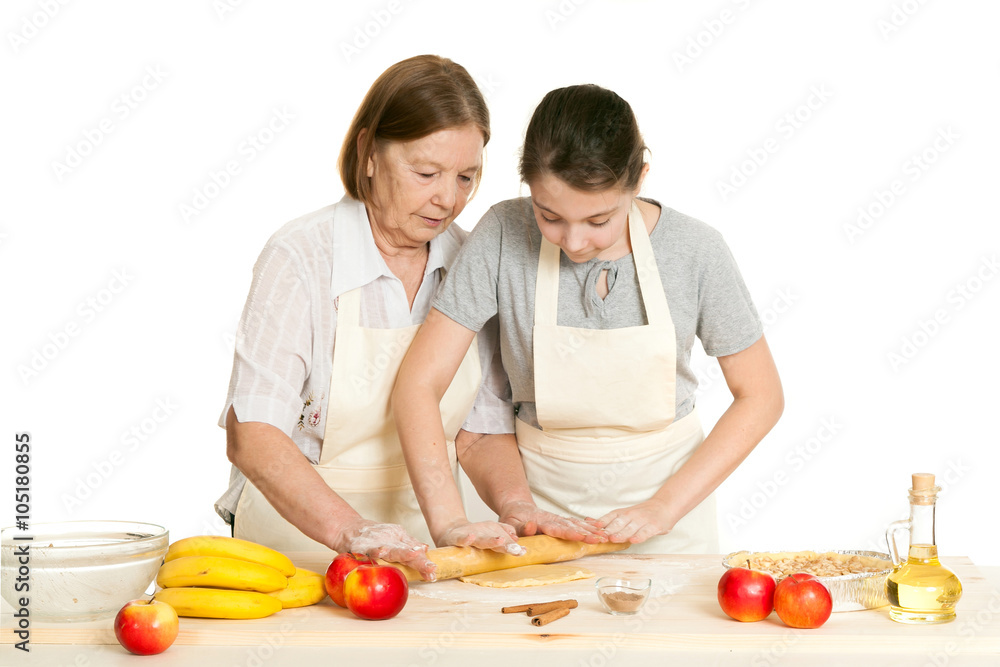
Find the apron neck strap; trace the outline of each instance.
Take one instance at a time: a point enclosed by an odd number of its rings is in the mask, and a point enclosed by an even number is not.
[[[628,215],[628,230],[643,304],[646,311],[647,322],[651,325],[661,325],[670,321],[669,311],[656,260],[641,212],[634,199]],[[541,239],[535,293],[535,324],[555,326],[557,321],[560,258],[561,252],[559,247],[543,237]]]
[[[360,324],[360,295],[361,287],[347,291],[338,297],[337,318],[337,327],[344,326],[351,326],[357,328]]]
[[[633,199],[628,220],[630,239],[640,290],[648,324],[658,326],[671,322],[668,306],[657,262],[644,220],[635,199]]]
[[[555,326],[557,321],[557,309],[559,282],[560,248],[547,240],[542,236],[536,279],[535,300],[535,324]]]

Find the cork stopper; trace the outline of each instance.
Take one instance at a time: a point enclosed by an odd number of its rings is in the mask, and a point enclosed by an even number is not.
[[[935,475],[930,473],[914,473],[912,476],[912,487],[909,494],[911,503],[919,505],[935,505],[936,497],[941,488],[935,485]]]

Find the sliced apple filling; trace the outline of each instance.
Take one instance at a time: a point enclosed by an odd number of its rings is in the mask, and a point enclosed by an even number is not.
[[[751,569],[767,572],[779,580],[793,573],[802,572],[821,577],[828,577],[881,572],[891,569],[892,565],[889,561],[871,557],[833,552],[820,553],[812,551],[799,552],[773,552],[769,553],[737,554],[729,560],[730,566],[746,566],[748,560]]]

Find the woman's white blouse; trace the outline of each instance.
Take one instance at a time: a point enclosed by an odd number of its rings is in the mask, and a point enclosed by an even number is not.
[[[218,424],[224,428],[230,405],[240,422],[253,421],[268,423],[290,436],[309,461],[317,463],[325,429],[337,317],[337,299],[342,293],[362,287],[361,326],[371,328],[400,328],[424,322],[446,267],[453,261],[468,234],[454,223],[430,242],[424,278],[410,310],[404,286],[389,269],[375,245],[364,204],[345,196],[341,201],[287,223],[270,238],[255,264],[252,283],[236,335],[234,361],[227,401]],[[463,428],[471,432],[500,433],[515,431],[509,384],[500,360],[495,319],[479,334],[478,342],[484,382]],[[229,523],[247,478],[233,466],[228,490],[216,503],[216,511]]]

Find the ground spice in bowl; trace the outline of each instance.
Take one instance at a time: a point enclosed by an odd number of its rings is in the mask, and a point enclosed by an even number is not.
[[[636,593],[630,593],[622,591],[616,591],[609,593],[602,593],[602,599],[606,605],[613,611],[620,612],[636,612],[641,606],[646,596]]]
[[[651,580],[643,578],[635,579],[622,579],[610,577],[604,577],[595,582],[599,599],[606,611],[613,615],[631,615],[639,612],[650,593]]]

